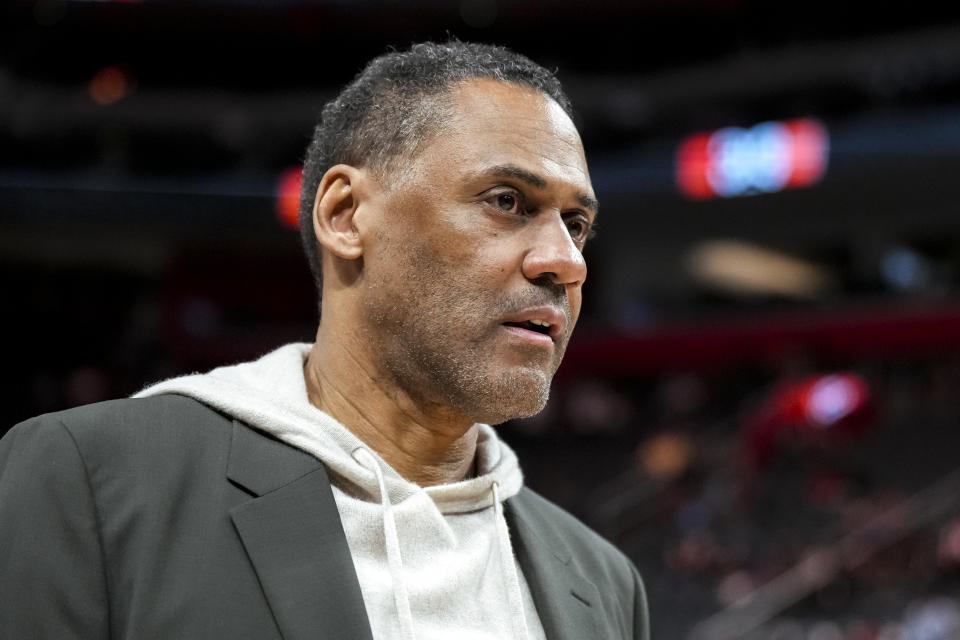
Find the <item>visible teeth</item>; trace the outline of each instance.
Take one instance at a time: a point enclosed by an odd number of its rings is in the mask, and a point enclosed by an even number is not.
[[[533,324],[540,326],[546,327],[550,327],[551,326],[548,322],[536,319],[530,320],[530,323]]]

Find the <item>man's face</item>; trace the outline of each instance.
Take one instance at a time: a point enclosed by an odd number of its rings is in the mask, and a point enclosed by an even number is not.
[[[546,403],[550,381],[561,360],[580,310],[582,285],[587,272],[581,249],[597,211],[581,143],[573,123],[556,103],[532,89],[480,78],[461,84],[452,91],[452,116],[442,129],[407,165],[383,178],[381,195],[372,202],[378,230],[363,256],[363,320],[384,372],[423,409],[446,411],[479,422],[494,423],[539,412]]]

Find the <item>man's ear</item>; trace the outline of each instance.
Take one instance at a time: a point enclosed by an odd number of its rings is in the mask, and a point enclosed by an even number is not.
[[[368,174],[366,170],[343,164],[339,164],[330,168],[321,179],[315,198],[313,210],[313,224],[315,236],[322,247],[334,255],[346,260],[352,260],[362,257],[363,247],[360,230],[358,226],[357,212],[360,207],[365,184]]]

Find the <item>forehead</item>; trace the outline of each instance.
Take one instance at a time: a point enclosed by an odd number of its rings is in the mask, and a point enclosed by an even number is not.
[[[514,165],[542,177],[550,184],[562,185],[592,196],[592,190],[581,140],[572,120],[555,101],[532,88],[490,79],[473,79],[457,84],[450,92],[451,112],[439,135],[425,150],[429,161],[442,162],[446,170],[470,173],[491,166]]]

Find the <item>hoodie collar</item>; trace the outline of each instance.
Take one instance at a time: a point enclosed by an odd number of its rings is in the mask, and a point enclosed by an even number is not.
[[[137,393],[134,397],[144,397],[168,393],[175,393],[192,397],[250,426],[312,455],[327,467],[332,482],[351,494],[368,501],[379,501],[380,491],[376,477],[353,457],[352,452],[366,445],[342,424],[310,404],[303,374],[304,362],[312,346],[307,343],[293,343],[281,347],[254,361],[217,368],[209,372],[174,378],[152,385]],[[489,507],[491,482],[498,482],[500,499],[505,500],[518,493],[523,484],[523,477],[515,454],[488,425],[479,425],[476,476],[459,482],[422,488],[406,480],[384,462],[375,452],[371,452],[381,466],[390,501],[396,505],[419,491],[425,491],[443,513],[459,513]]]

